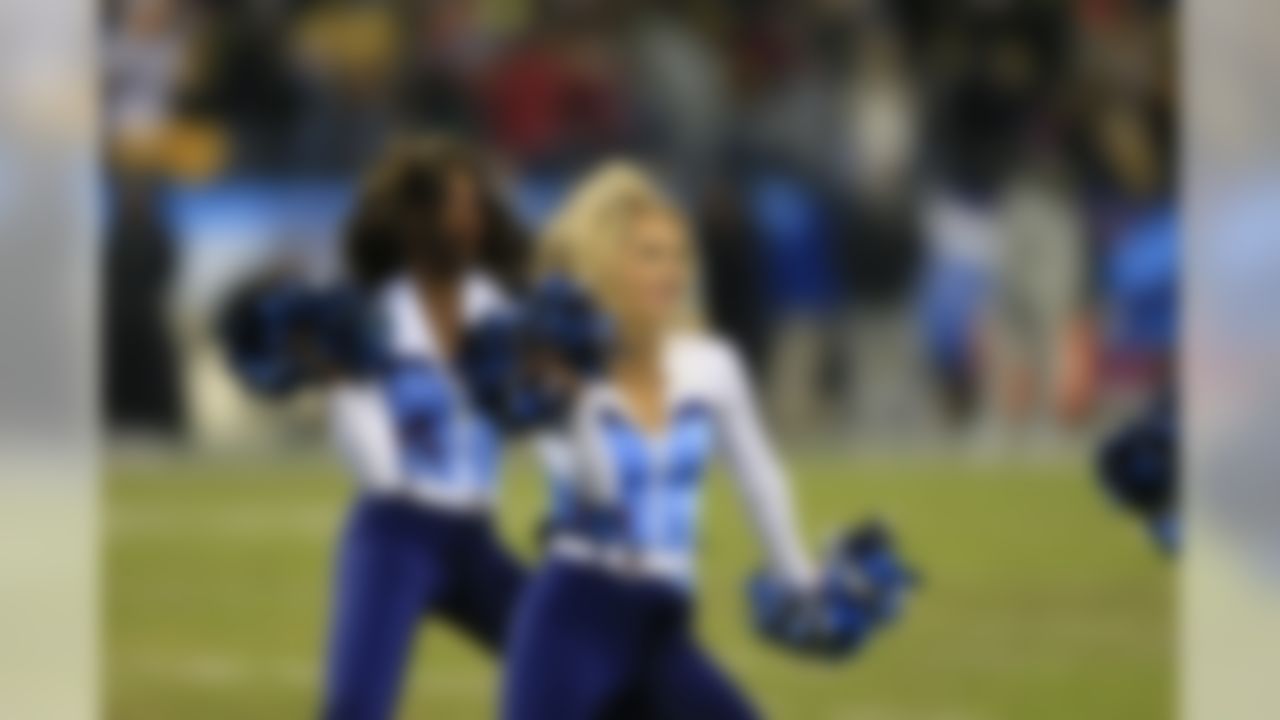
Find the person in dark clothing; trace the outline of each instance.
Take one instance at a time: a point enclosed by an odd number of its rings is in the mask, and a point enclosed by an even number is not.
[[[735,344],[746,360],[750,370],[757,380],[763,376],[769,337],[768,305],[762,278],[760,242],[750,218],[744,208],[740,191],[732,182],[725,180],[712,186],[705,195],[700,216],[703,266],[704,270],[703,288],[712,326]]]
[[[919,386],[924,373],[922,352],[914,317],[925,253],[919,213],[906,190],[857,197],[845,207],[840,248],[841,271],[846,291],[845,332],[841,339],[844,359],[839,386],[848,419],[856,424],[859,434],[880,433],[898,437],[923,423],[924,405]]]
[[[846,226],[849,236],[842,245],[845,277],[856,303],[870,307],[901,302],[913,294],[924,257],[923,238],[920,226],[919,213],[904,194],[879,202],[867,200],[853,203],[854,207],[846,216]]]
[[[151,183],[138,177],[122,180],[116,194],[116,206],[107,243],[103,292],[105,380],[105,406],[110,426],[115,429],[143,430],[169,436],[181,435],[184,423],[184,405],[177,357],[166,315],[169,293],[176,268],[172,234],[157,205],[157,191]]]

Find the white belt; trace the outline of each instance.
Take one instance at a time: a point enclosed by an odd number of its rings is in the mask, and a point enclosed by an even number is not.
[[[683,586],[689,585],[693,576],[691,560],[687,554],[640,549],[616,545],[608,545],[571,535],[561,535],[553,539],[550,545],[550,554],[558,558],[600,569],[625,578],[659,580]]]
[[[491,493],[473,486],[455,486],[433,481],[419,481],[409,480],[392,487],[378,487],[370,488],[373,493],[386,497],[400,498],[415,505],[448,514],[464,516],[481,516],[489,514],[493,505]]]

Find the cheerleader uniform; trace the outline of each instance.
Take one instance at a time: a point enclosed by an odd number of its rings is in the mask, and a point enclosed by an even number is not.
[[[410,279],[390,280],[375,299],[390,349],[388,362],[377,378],[343,383],[331,392],[330,410],[333,438],[359,489],[338,548],[323,717],[339,720],[379,719],[392,717],[416,627],[428,615],[450,621],[490,650],[499,650],[506,636],[510,611],[523,583],[523,570],[501,545],[491,522],[501,450],[499,432],[470,406]],[[481,274],[472,274],[460,286],[464,326],[504,309],[505,301],[497,285]]]
[[[602,380],[582,389],[563,431],[540,441],[553,489],[553,531],[546,562],[531,581],[516,612],[507,659],[501,711],[507,720],[584,720],[624,718],[729,719],[756,717],[749,702],[698,645],[691,630],[699,504],[707,466],[718,449],[723,452],[774,573],[797,589],[811,587],[815,576],[796,534],[787,484],[762,428],[740,360],[728,346],[710,337],[689,334],[668,340],[662,359],[666,388],[665,421],[660,430],[645,429],[634,419],[617,388]]]

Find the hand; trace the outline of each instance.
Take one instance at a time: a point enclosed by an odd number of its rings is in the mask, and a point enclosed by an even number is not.
[[[908,593],[918,583],[916,573],[908,568],[897,554],[889,531],[883,523],[871,522],[850,529],[841,534],[828,551],[817,587],[806,589],[791,588],[767,573],[758,573],[750,585],[750,599],[756,628],[767,638],[784,647],[807,655],[842,659],[855,653],[870,635],[891,622],[899,615]]]
[[[612,324],[585,290],[565,276],[552,275],[541,282],[530,295],[523,309],[522,322],[525,340],[533,350],[544,358],[552,358],[556,369],[578,381],[604,373],[613,343]]]
[[[482,413],[506,432],[517,433],[536,427],[558,422],[562,419],[571,396],[567,394],[566,381],[551,374],[551,359],[540,356],[525,341],[520,316],[497,315],[486,319],[468,330],[463,339],[458,359],[458,369],[473,405]]]
[[[376,371],[382,360],[382,337],[372,312],[364,298],[354,290],[342,287],[316,288],[290,277],[271,277],[256,280],[237,290],[218,315],[218,335],[232,370],[243,385],[253,393],[272,398],[284,397],[304,387],[349,377],[357,377]]]
[[[486,319],[469,330],[463,342],[459,366],[474,405],[508,432],[519,432],[562,422],[583,384],[604,370],[612,336],[610,326],[586,293],[566,278],[553,275],[534,289],[515,312]]]
[[[898,553],[893,536],[887,525],[880,521],[869,521],[845,530],[827,550],[823,570],[823,582],[856,599],[878,625],[891,621],[899,614],[909,592],[919,584],[918,574],[908,566]]]
[[[807,655],[831,658],[845,658],[858,648],[873,629],[873,617],[856,598],[831,585],[826,585],[811,590],[797,591],[784,586],[770,576],[761,573],[752,581],[750,594],[756,627],[767,638],[785,648]]]

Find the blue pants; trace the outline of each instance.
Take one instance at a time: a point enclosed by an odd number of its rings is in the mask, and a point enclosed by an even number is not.
[[[752,707],[696,644],[689,631],[689,601],[682,591],[650,581],[622,579],[591,569],[554,560],[531,582],[517,611],[508,654],[502,701],[503,720],[621,720],[625,718],[675,720],[747,720],[757,717]]]
[[[339,549],[323,717],[333,720],[381,720],[392,717],[417,624],[425,615],[436,614],[460,627],[487,648],[499,651],[507,634],[508,621],[525,577],[522,568],[501,548],[487,519],[448,515],[395,501],[364,498],[355,504]]]

